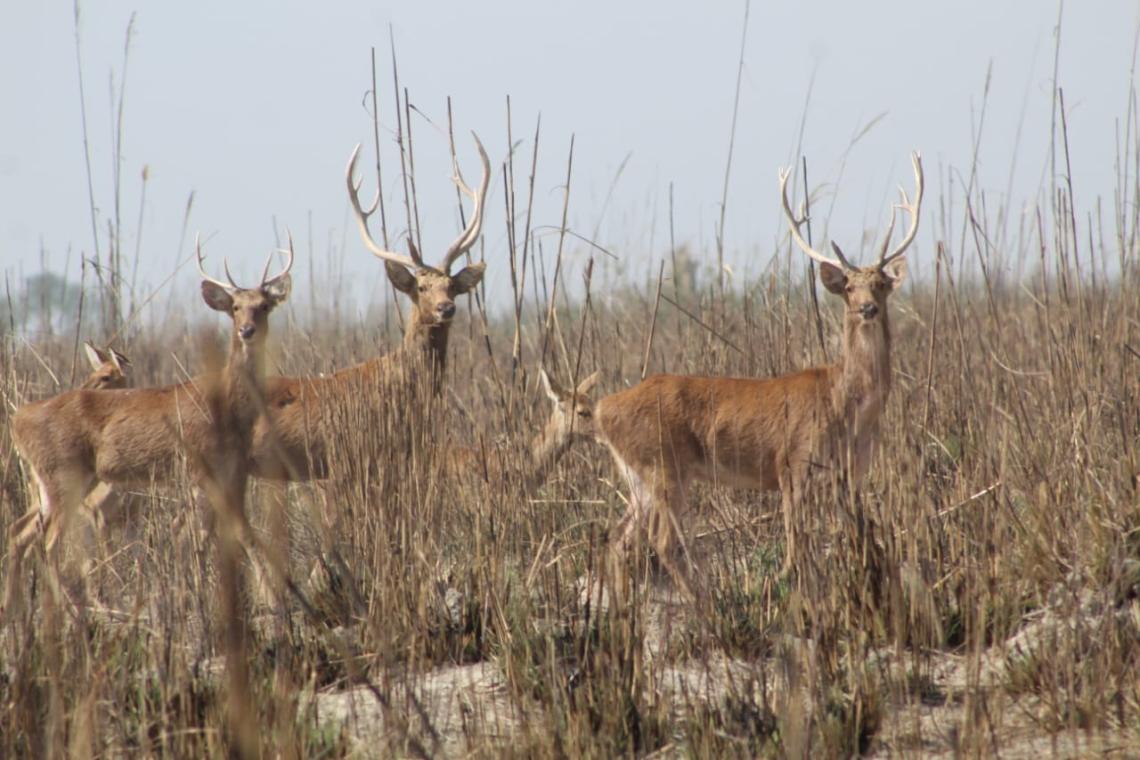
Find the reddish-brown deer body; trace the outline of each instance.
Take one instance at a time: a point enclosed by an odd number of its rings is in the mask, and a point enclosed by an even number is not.
[[[923,186],[921,164],[916,153],[914,163],[917,188],[913,204],[903,195],[902,207],[912,215],[911,226],[902,243],[887,256],[894,215],[877,263],[861,268],[850,265],[835,244],[835,260],[813,251],[798,233],[803,220],[792,215],[785,188],[786,174],[781,175],[781,192],[794,239],[808,255],[820,262],[820,277],[827,290],[841,298],[845,306],[842,356],[836,364],[768,379],[659,375],[597,402],[596,423],[599,439],[608,445],[631,488],[630,506],[616,546],[625,551],[652,516],[656,518],[654,545],[666,564],[673,539],[679,538],[688,485],[696,479],[730,487],[782,492],[787,546],[784,571],[791,569],[795,555],[794,529],[797,508],[810,474],[840,473],[854,486],[868,469],[878,436],[879,420],[890,392],[890,330],[886,300],[904,279],[906,270],[903,253],[916,236]]]

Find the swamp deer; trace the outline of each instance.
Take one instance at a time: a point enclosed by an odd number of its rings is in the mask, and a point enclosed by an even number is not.
[[[100,348],[89,341],[85,341],[84,346],[86,356],[92,368],[92,372],[78,388],[86,390],[106,390],[121,389],[127,387],[129,381],[128,374],[131,365],[129,359],[125,355],[110,347]]]
[[[412,308],[407,318],[402,346],[392,352],[323,377],[274,377],[267,382],[266,414],[258,418],[255,426],[252,455],[252,472],[256,477],[279,481],[302,481],[327,477],[331,411],[349,400],[380,388],[391,398],[387,403],[395,408],[404,403],[396,377],[430,389],[432,396],[440,395],[446,362],[449,332],[456,309],[455,298],[472,290],[483,278],[485,263],[474,263],[451,275],[450,270],[455,261],[473,246],[480,234],[486,196],[491,178],[489,158],[477,136],[473,134],[484,172],[477,193],[464,183],[456,165],[453,180],[472,201],[472,212],[466,228],[449,246],[437,268],[426,264],[409,238],[410,256],[388,251],[373,239],[367,221],[379,203],[379,193],[366,209],[358,196],[362,181],[354,178],[359,145],[353,150],[346,171],[347,190],[363,242],[370,252],[385,263],[386,273],[393,286],[412,300]]]
[[[474,475],[492,484],[500,484],[506,481],[510,473],[522,472],[524,493],[531,494],[543,485],[554,467],[565,454],[576,439],[594,439],[593,402],[589,394],[600,376],[597,371],[580,381],[575,389],[564,389],[541,368],[540,377],[545,393],[552,404],[552,410],[542,430],[532,437],[525,454],[521,456],[514,449],[505,451],[496,447],[481,448],[458,446],[448,448],[445,453],[445,473],[450,477],[467,477]]]
[[[291,239],[288,262],[281,274],[268,278],[272,252],[257,288],[244,289],[235,284],[226,265],[227,285],[211,278],[203,270],[200,246],[197,251],[202,297],[210,308],[227,314],[233,319],[229,358],[222,372],[167,387],[119,390],[76,390],[18,408],[12,420],[13,441],[39,491],[39,503],[15,522],[9,532],[9,569],[6,608],[19,601],[22,560],[35,537],[42,531],[49,554],[71,516],[96,483],[116,485],[170,481],[179,461],[185,458],[196,486],[208,484],[229,496],[245,485],[252,424],[261,410],[269,313],[289,296],[293,250]]]
[[[595,422],[601,441],[608,445],[631,490],[630,502],[616,541],[619,554],[628,550],[638,531],[653,519],[653,545],[665,566],[676,576],[668,553],[675,535],[684,542],[680,531],[689,483],[696,479],[732,487],[781,492],[786,544],[783,572],[788,574],[795,560],[795,520],[811,472],[830,469],[854,487],[867,470],[878,439],[879,421],[891,389],[891,336],[886,302],[907,275],[904,253],[916,237],[923,191],[923,174],[919,154],[912,155],[916,187],[913,203],[900,187],[901,204],[895,207],[877,260],[872,266],[854,267],[833,241],[834,259],[812,250],[799,231],[807,217],[795,218],[786,194],[787,170],[780,173],[781,202],[795,243],[818,264],[825,289],[842,299],[845,308],[842,353],[836,363],[770,379],[658,375],[597,402]],[[898,208],[911,215],[909,230],[899,245],[887,254]]]
[[[92,368],[92,372],[78,388],[85,390],[113,390],[126,388],[129,384],[130,361],[125,355],[110,346],[99,348],[90,341],[84,341],[85,354]],[[84,508],[98,533],[102,534],[104,530],[104,508],[111,496],[111,489],[107,484],[99,483],[84,500]]]

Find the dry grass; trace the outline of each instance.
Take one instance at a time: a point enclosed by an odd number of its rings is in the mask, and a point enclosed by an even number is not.
[[[331,482],[291,489],[286,512],[293,539],[291,567],[319,614],[261,612],[248,649],[249,685],[263,744],[299,756],[348,752],[461,753],[549,756],[675,753],[698,755],[974,751],[986,754],[1038,738],[1064,753],[1140,746],[1140,576],[1140,512],[1133,486],[1138,388],[1132,352],[1138,306],[1122,284],[997,290],[942,284],[935,330],[932,283],[923,283],[894,301],[896,387],[886,419],[883,451],[860,494],[820,490],[804,514],[810,561],[787,587],[776,581],[782,538],[774,500],[746,492],[699,489],[702,516],[694,528],[707,593],[696,606],[681,605],[655,577],[635,587],[630,607],[599,612],[579,604],[578,577],[600,570],[605,535],[623,507],[607,456],[598,446],[577,445],[542,491],[527,498],[516,483],[444,482],[434,454],[441,442],[481,436],[487,446],[517,450],[546,412],[532,376],[511,385],[500,365],[510,346],[509,330],[492,328],[497,369],[463,323],[453,331],[452,376],[484,379],[454,387],[458,399],[439,408],[423,398],[392,406],[381,388],[347,403]],[[107,560],[90,573],[96,596],[119,613],[72,618],[37,587],[38,611],[5,627],[0,742],[8,756],[63,746],[82,753],[214,754],[236,746],[226,722],[213,566],[193,560],[197,537],[171,527],[187,521],[187,494],[154,492],[111,534]],[[767,373],[792,369],[813,359],[814,330],[802,289],[772,279],[722,305],[704,294],[704,317],[746,351],[740,355],[688,320],[660,320],[652,352],[675,372]],[[603,368],[609,390],[637,377],[651,298],[644,295],[614,310],[597,308],[586,322],[582,366]],[[6,434],[2,444],[5,525],[24,510],[29,499]],[[3,393],[19,399],[42,370],[22,351],[12,353]],[[269,520],[262,486],[250,498],[263,524]],[[45,343],[37,347],[58,367],[65,347]],[[131,348],[136,365],[158,366],[160,358]],[[322,366],[349,363],[332,347]],[[836,316],[825,310],[828,334],[836,334]]]
[[[695,605],[679,602],[648,557],[624,595],[630,603],[601,610],[582,601],[580,579],[603,573],[607,532],[624,509],[615,473],[602,447],[577,444],[538,494],[522,493],[525,442],[547,416],[533,367],[544,351],[558,368],[601,369],[603,393],[639,379],[651,324],[650,368],[682,373],[772,375],[822,361],[811,304],[802,280],[775,271],[737,293],[696,285],[666,290],[689,314],[657,301],[657,284],[607,291],[558,309],[554,331],[543,332],[546,305],[524,296],[527,260],[520,259],[515,313],[488,325],[474,308],[452,328],[448,391],[441,403],[398,386],[362,389],[337,409],[330,481],[291,487],[279,510],[273,489],[256,482],[246,502],[271,549],[285,555],[302,596],[252,607],[243,693],[253,713],[233,725],[235,684],[222,673],[231,621],[219,616],[219,577],[184,489],[152,490],[122,504],[86,582],[107,610],[79,615],[52,602],[37,561],[28,615],[5,623],[0,641],[0,755],[276,755],[739,756],[1140,753],[1140,515],[1136,421],[1140,418],[1134,221],[1121,218],[1116,238],[1093,247],[1064,214],[1045,209],[1037,271],[1022,282],[950,279],[948,265],[892,298],[895,384],[882,429],[882,450],[858,494],[823,486],[807,500],[803,516],[806,560],[789,584],[777,581],[783,538],[776,499],[749,492],[696,488],[699,516],[690,527],[703,591]],[[47,393],[43,365],[22,342],[7,340],[0,392],[0,524],[9,525],[31,499],[6,431],[13,405]],[[327,370],[399,344],[393,333],[375,343],[375,327],[323,316],[319,330],[278,330],[281,368],[295,374]],[[475,445],[519,462],[520,472],[502,482],[441,478],[440,447],[449,442]],[[168,382],[177,375],[169,352],[187,348],[173,329],[151,326],[127,349],[139,384]],[[37,340],[35,350],[49,367],[68,367],[71,340]],[[977,256],[990,273],[1027,252],[985,250]],[[1106,247],[1122,251],[1119,272],[1093,278]],[[824,298],[824,334],[839,334],[834,304]],[[1002,237],[978,223],[969,245]],[[512,371],[515,325],[522,324],[518,371]]]

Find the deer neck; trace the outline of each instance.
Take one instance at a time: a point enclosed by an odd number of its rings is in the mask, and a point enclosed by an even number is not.
[[[527,493],[531,493],[543,484],[556,464],[570,447],[571,437],[559,420],[552,418],[547,421],[543,430],[530,440],[530,468],[526,478]]]
[[[859,428],[876,420],[886,403],[891,387],[891,341],[888,317],[885,308],[879,319],[870,325],[864,324],[860,318],[849,318],[845,325],[842,357],[834,369],[836,382],[833,398],[836,411],[849,420],[853,415]]]
[[[415,360],[424,362],[431,372],[433,395],[439,395],[442,390],[442,384],[446,363],[450,323],[436,324],[427,324],[423,322],[417,309],[412,309],[405,330],[403,342],[404,351],[414,357]]]
[[[235,335],[231,341],[229,357],[224,373],[223,387],[229,415],[245,430],[252,427],[252,423],[258,414],[263,403],[264,382],[266,376],[264,343],[263,339],[251,344],[243,341]]]

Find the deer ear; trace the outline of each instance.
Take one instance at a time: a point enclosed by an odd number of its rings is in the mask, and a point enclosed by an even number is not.
[[[219,285],[210,281],[203,280],[201,286],[202,295],[206,304],[211,308],[217,311],[228,312],[232,310],[233,304],[233,300],[231,294],[225,289]]]
[[[548,375],[544,368],[540,368],[540,377],[545,392],[549,399],[556,404],[560,403],[565,395],[563,389],[554,381]]]
[[[843,293],[846,285],[847,279],[846,275],[840,267],[824,262],[820,262],[820,279],[825,288],[831,293],[839,295]]]
[[[108,349],[109,359],[120,372],[126,374],[126,368],[130,367],[130,361],[125,355],[109,347]]]
[[[897,290],[905,279],[907,274],[908,268],[905,256],[901,256],[887,263],[882,269],[883,274],[889,279],[893,290]]]
[[[86,356],[93,370],[98,370],[105,360],[98,348],[88,341],[85,341],[84,346]]]
[[[287,299],[291,291],[291,276],[288,274],[284,274],[262,285],[262,290],[265,295],[273,301],[274,306],[278,305]]]
[[[579,382],[576,393],[584,395],[589,393],[598,381],[601,372],[597,370]]]
[[[466,267],[451,278],[455,295],[461,295],[468,292],[478,285],[483,277],[486,265],[485,262],[478,262]]]
[[[413,297],[416,292],[416,277],[410,272],[403,265],[388,261],[384,261],[387,275],[392,284],[397,290]]]

